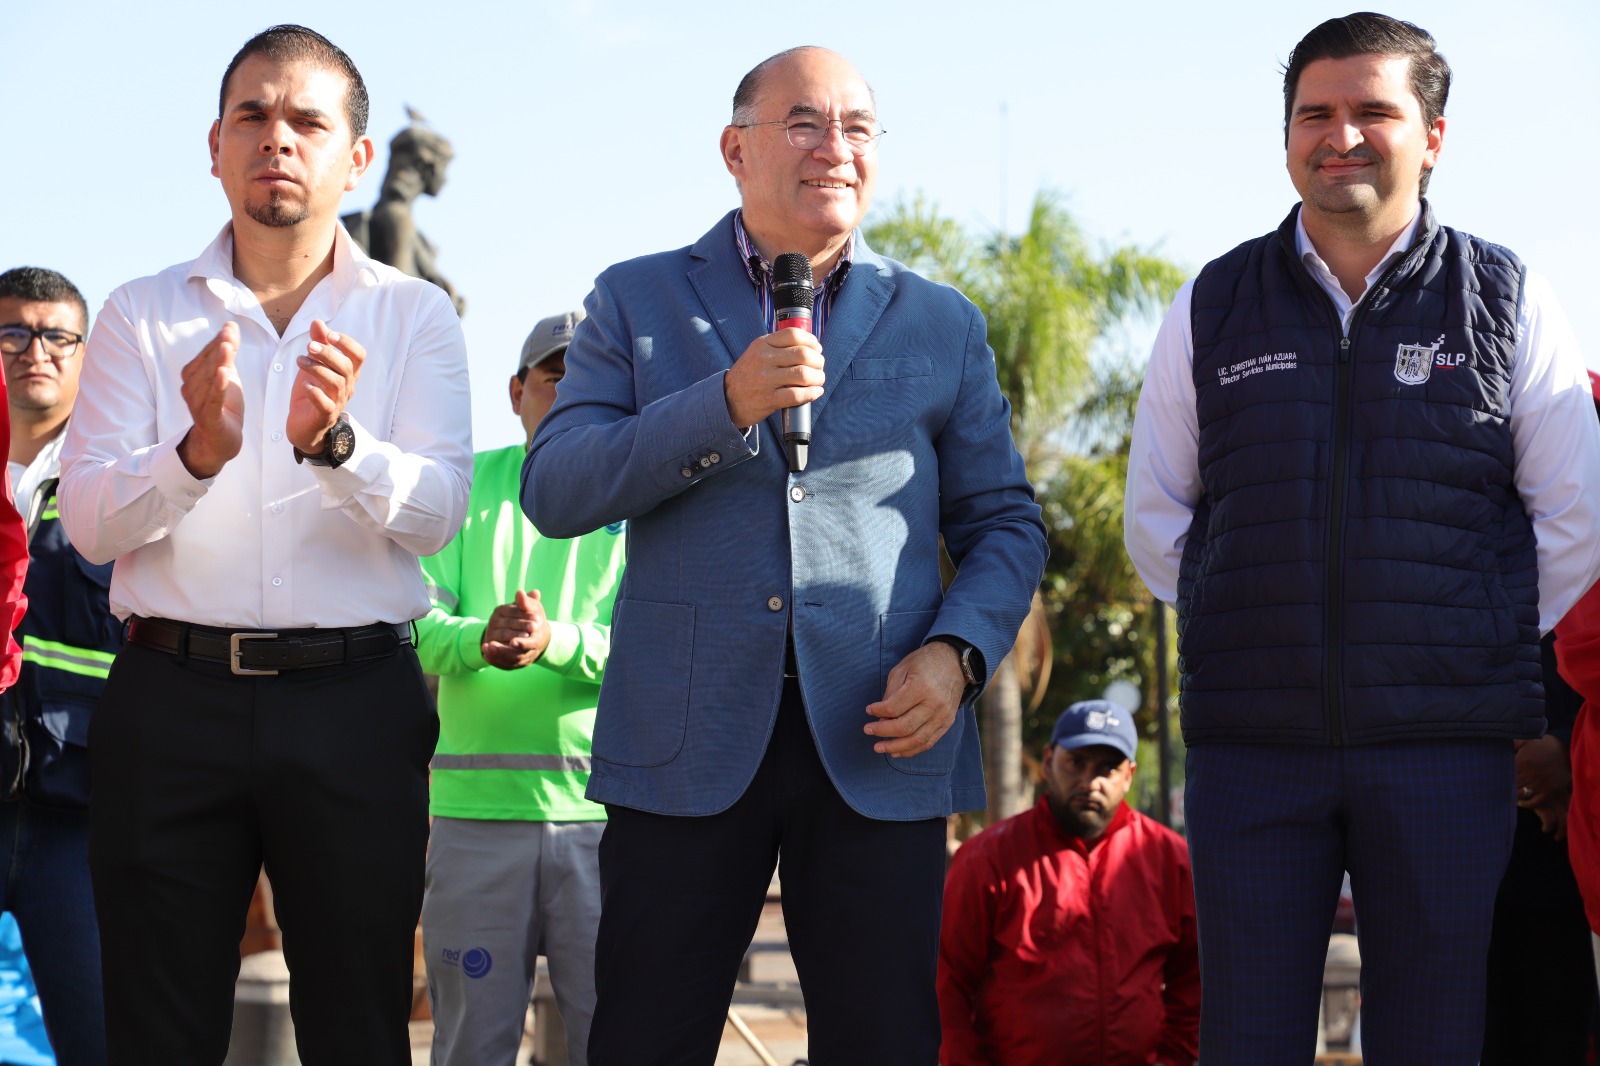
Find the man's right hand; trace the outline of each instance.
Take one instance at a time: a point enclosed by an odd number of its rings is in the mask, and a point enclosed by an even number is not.
[[[480,647],[485,662],[500,669],[513,670],[530,665],[542,655],[550,640],[550,626],[541,602],[539,590],[535,589],[528,592],[519,590],[511,603],[497,606],[487,621]]]
[[[822,395],[825,380],[824,363],[820,342],[810,332],[789,328],[760,337],[753,341],[724,377],[724,391],[731,422],[742,432],[778,411],[816,400]]]
[[[244,403],[242,385],[235,363],[239,342],[239,326],[231,321],[223,324],[217,335],[182,370],[181,393],[190,411],[193,424],[177,448],[177,454],[191,475],[202,480],[212,478],[241,450]]]

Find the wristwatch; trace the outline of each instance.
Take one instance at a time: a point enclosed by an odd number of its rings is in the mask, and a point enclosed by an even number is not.
[[[342,412],[335,423],[326,433],[324,448],[320,454],[308,454],[295,447],[294,454],[297,463],[309,463],[313,465],[337,468],[349,460],[353,453],[355,445],[355,437],[353,428]]]
[[[967,686],[967,691],[963,696],[970,696],[973,689],[982,684],[983,680],[982,673],[984,666],[982,655],[974,645],[957,637],[945,634],[941,634],[929,638],[927,643],[939,642],[947,644],[957,651],[964,680]]]

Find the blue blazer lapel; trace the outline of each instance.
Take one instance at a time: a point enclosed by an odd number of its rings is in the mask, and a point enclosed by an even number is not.
[[[691,255],[700,262],[687,274],[726,350],[729,367],[753,341],[767,331],[744,263],[740,261],[734,239],[731,212],[691,247]],[[850,365],[876,325],[896,288],[883,259],[870,249],[858,231],[851,270],[828,315],[822,344],[826,363],[824,395],[812,404],[813,424],[819,418],[833,390],[844,380]],[[782,417],[779,411],[765,420],[773,442],[782,445]]]
[[[877,324],[894,291],[895,283],[882,258],[870,249],[858,230],[851,269],[828,314],[822,340],[826,378],[823,396],[812,404],[813,425],[819,419],[830,397],[847,375],[849,367]]]
[[[701,262],[688,272],[688,278],[702,301],[710,320],[727,350],[729,367],[740,356],[752,341],[766,332],[758,301],[744,263],[740,262],[734,237],[731,211],[691,247],[691,255]]]

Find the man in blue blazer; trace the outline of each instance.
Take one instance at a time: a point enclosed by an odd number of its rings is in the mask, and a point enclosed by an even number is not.
[[[737,972],[777,863],[791,947],[806,996],[810,1054],[816,1062],[926,1065],[936,1059],[939,1031],[935,981],[946,815],[985,803],[973,701],[1024,619],[1046,557],[1045,531],[1013,439],[982,317],[967,299],[871,252],[857,231],[875,187],[878,127],[871,91],[848,61],[824,49],[801,48],[767,59],[741,81],[720,147],[743,204],[691,247],[618,264],[600,276],[568,353],[567,375],[524,465],[523,509],[546,536],[569,537],[627,519],[630,557],[614,612],[613,646],[596,721],[589,797],[607,804],[610,821],[601,846],[603,909],[597,952],[598,1001],[590,1045],[591,1066],[713,1062]],[[817,286],[815,333],[774,329],[770,263],[786,251],[808,256]],[[811,402],[815,433],[802,471],[784,450],[781,411]],[[949,590],[940,590],[940,536],[959,570]]]

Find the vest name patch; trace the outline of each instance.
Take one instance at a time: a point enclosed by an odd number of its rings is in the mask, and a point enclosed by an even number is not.
[[[1267,371],[1293,370],[1298,368],[1298,354],[1294,351],[1269,353],[1243,360],[1225,368],[1219,367],[1217,370],[1219,385],[1229,385],[1243,378]]]

